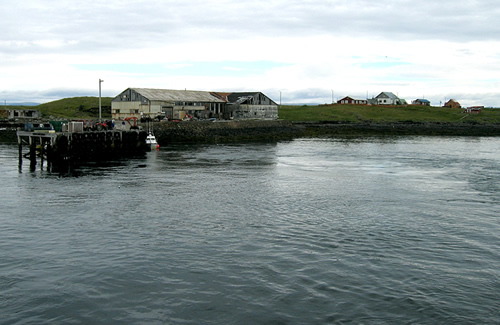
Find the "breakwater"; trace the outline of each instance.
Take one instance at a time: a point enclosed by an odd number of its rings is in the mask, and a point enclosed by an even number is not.
[[[447,123],[434,122],[430,123],[401,122],[397,123],[357,123],[335,122],[326,121],[320,122],[261,121],[257,120],[247,121],[203,122],[157,123],[153,126],[155,134],[160,145],[167,145],[171,143],[224,143],[254,141],[273,141],[307,137],[342,136],[388,136],[411,135],[434,136],[500,136],[500,124]]]
[[[229,143],[259,141],[271,141],[286,140],[301,136],[301,130],[289,121],[269,120],[248,120],[246,121],[220,121],[214,122],[208,121],[155,123],[153,126],[154,132],[158,142],[161,146],[167,145],[170,143]]]
[[[300,133],[304,136],[308,136],[312,137],[317,136],[406,136],[410,135],[423,136],[500,136],[500,124],[493,124],[471,123],[466,122],[460,123],[432,122],[415,122],[411,121],[405,122],[383,123],[365,123],[361,122],[357,123],[352,123],[329,121],[321,121],[317,122],[294,122],[293,125],[300,129]]]
[[[214,122],[208,121],[154,123],[152,126],[158,142],[162,146],[172,143],[235,143],[240,142],[289,140],[304,137],[343,136],[387,136],[410,135],[435,136],[500,136],[500,124],[424,122],[372,123],[351,123],[339,121],[295,122],[277,120],[248,120],[246,121],[218,121]],[[16,143],[16,131],[12,127],[0,131],[0,142]]]

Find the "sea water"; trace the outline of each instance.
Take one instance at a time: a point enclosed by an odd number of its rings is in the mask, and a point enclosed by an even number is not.
[[[16,145],[0,144],[0,324],[500,324],[500,138],[432,137],[397,137],[393,138],[305,139],[274,143],[226,145],[185,145],[167,146],[142,158],[76,166],[66,173],[54,173],[39,165],[31,172],[27,161],[19,168]]]

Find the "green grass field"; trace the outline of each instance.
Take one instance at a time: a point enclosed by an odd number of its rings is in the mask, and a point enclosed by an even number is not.
[[[6,106],[5,109],[31,109],[40,110],[43,118],[83,119],[96,119],[99,115],[99,97],[74,97],[72,98],[66,98],[34,106]],[[111,118],[111,97],[101,97],[101,115],[103,119],[107,119]]]
[[[397,122],[423,122],[472,123],[500,123],[500,109],[483,109],[480,114],[463,113],[463,109],[458,109],[438,107],[420,106],[377,106],[355,105],[335,105],[301,106],[281,106],[279,109],[279,118],[284,120],[295,121],[319,121],[362,122],[378,123]]]
[[[42,117],[48,117],[50,116],[77,119],[94,119],[99,117],[99,97],[75,97],[73,98],[67,98],[38,105],[35,109],[39,109],[42,113]],[[101,97],[101,114],[102,118],[111,118],[111,97]]]
[[[470,123],[486,124],[491,123],[500,123],[500,109],[483,109],[480,114],[463,113],[463,109],[421,106],[382,106],[348,105],[332,104],[334,105],[288,106],[284,105],[279,107],[279,119],[293,121],[332,121],[358,123],[425,122]],[[7,109],[36,109],[42,111],[42,118],[85,119],[98,119],[98,97],[73,97],[50,102],[35,106],[6,106]],[[102,119],[111,119],[111,97],[101,97]],[[0,113],[0,118],[6,118],[5,111]]]

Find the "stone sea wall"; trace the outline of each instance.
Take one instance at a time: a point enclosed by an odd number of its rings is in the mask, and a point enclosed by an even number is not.
[[[241,121],[218,121],[214,122],[206,121],[178,122],[156,123],[153,126],[154,133],[160,146],[172,143],[228,143],[258,141],[273,141],[291,139],[301,136],[301,130],[290,122],[286,121],[268,120],[243,120]]]
[[[410,135],[435,136],[500,136],[500,124],[442,123],[416,123],[412,122],[390,123],[383,124],[377,123],[314,122],[266,121],[260,120],[246,121],[201,122],[161,123],[154,124],[154,131],[160,145],[171,143],[222,143],[256,141],[271,141],[291,139],[303,137],[348,136],[387,136]]]
[[[500,136],[500,124],[459,123],[423,122],[377,123],[314,122],[302,122],[293,124],[301,129],[301,133],[306,136],[368,136],[372,135],[377,136],[399,136],[403,135],[430,136]]]
[[[235,143],[240,142],[289,140],[302,137],[347,136],[388,136],[411,135],[434,136],[500,136],[500,124],[448,123],[417,123],[413,122],[387,123],[361,123],[329,122],[294,122],[275,120],[246,120],[236,121],[218,121],[214,122],[206,121],[153,123],[153,129],[158,142],[162,146],[174,143]],[[5,130],[0,130],[0,142],[17,142],[16,132],[13,128]]]

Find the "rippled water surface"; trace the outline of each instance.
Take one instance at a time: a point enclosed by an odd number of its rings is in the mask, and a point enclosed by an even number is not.
[[[0,144],[0,324],[385,324],[500,324],[500,138],[480,138],[416,137],[412,138],[308,139],[270,144],[171,146],[148,154],[146,158],[80,166],[65,174],[50,173],[39,166],[31,173],[27,161],[19,171],[16,146]]]

